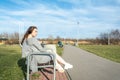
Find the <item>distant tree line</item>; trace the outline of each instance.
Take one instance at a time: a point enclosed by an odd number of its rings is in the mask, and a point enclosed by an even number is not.
[[[116,30],[112,30],[109,32],[105,32],[100,34],[99,37],[96,38],[96,43],[101,44],[109,44],[107,45],[111,44],[115,44],[114,45],[120,44],[120,30],[118,29],[114,29]]]
[[[106,32],[100,33],[98,37],[95,39],[78,39],[78,41],[87,41],[91,43],[89,44],[97,44],[108,45],[112,44],[110,45],[114,44],[112,45],[118,45],[119,44],[120,46],[120,30],[118,29],[114,29],[116,30],[111,30],[110,32]],[[19,44],[19,33],[18,32],[10,33],[5,32],[0,34],[0,38],[2,38],[7,39],[6,44]],[[52,35],[49,35],[48,38],[40,39],[38,39],[44,41],[48,40],[50,44],[51,42],[51,44],[55,41],[60,41],[58,40],[67,41],[73,41],[73,42],[77,41],[77,39],[67,38],[62,38],[59,36],[58,35],[55,39]]]
[[[5,33],[1,33],[0,36],[1,39],[7,39],[6,44],[19,44],[19,33],[17,32],[11,33],[3,32]]]

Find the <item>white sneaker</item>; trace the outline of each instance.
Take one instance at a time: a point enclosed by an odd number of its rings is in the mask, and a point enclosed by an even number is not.
[[[68,63],[66,63],[64,69],[68,69],[73,68],[73,65],[72,65]]]

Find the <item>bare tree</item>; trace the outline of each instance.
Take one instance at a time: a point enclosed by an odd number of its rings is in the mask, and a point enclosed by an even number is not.
[[[109,44],[107,43],[112,44],[119,44],[120,42],[120,30],[116,29],[117,30],[111,30],[111,32],[107,33],[101,33],[97,39],[100,40],[97,42],[100,42],[102,44]]]
[[[49,42],[47,43],[52,44],[53,44],[54,38],[52,35],[49,35],[48,38]]]
[[[112,30],[110,35],[111,41],[113,44],[118,44],[120,40],[120,30],[116,29],[117,30]]]
[[[6,32],[0,34],[0,38],[7,38],[8,39],[9,38],[9,34]]]
[[[60,36],[57,36],[56,38],[58,41],[62,39]]]
[[[5,32],[0,34],[0,38],[4,38],[7,39],[6,44],[18,44],[19,42],[19,33],[18,32],[10,33]]]
[[[100,38],[100,43],[103,44],[107,44],[108,42],[108,34],[106,33],[101,33],[100,36],[99,40]]]

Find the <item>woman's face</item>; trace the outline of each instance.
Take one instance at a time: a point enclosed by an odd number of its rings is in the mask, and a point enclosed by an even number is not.
[[[37,31],[38,33],[37,29],[34,29],[31,34],[34,38],[35,37],[37,36]]]

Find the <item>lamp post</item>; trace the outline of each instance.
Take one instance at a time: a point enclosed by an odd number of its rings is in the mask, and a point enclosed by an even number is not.
[[[19,44],[21,47],[21,41],[23,37],[23,35],[24,29],[23,31],[24,27],[24,23],[22,22],[20,23],[19,24]]]
[[[108,45],[110,45],[110,33],[108,33]]]
[[[77,41],[75,45],[78,46],[79,39],[78,34],[79,36],[79,21],[77,21],[78,30],[77,28],[78,32],[77,30]]]

